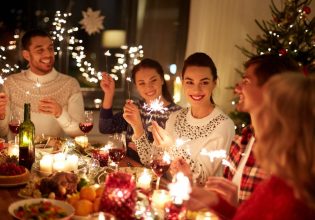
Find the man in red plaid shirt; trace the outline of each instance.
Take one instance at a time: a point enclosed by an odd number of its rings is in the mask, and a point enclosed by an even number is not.
[[[235,136],[234,140],[231,145],[228,157],[227,159],[229,163],[224,172],[224,178],[220,177],[209,177],[205,187],[208,189],[214,191],[220,194],[220,196],[232,205],[236,206],[248,198],[254,190],[258,183],[268,176],[259,166],[256,162],[253,152],[255,139],[253,129],[250,125],[242,130],[242,136]],[[237,110],[243,112],[247,112],[251,115],[256,113],[262,101],[262,88],[263,86],[271,76],[285,72],[298,70],[297,64],[287,57],[274,55],[261,55],[252,58],[245,63],[245,72],[241,83],[236,86],[235,91],[239,96],[239,101],[237,105]]]

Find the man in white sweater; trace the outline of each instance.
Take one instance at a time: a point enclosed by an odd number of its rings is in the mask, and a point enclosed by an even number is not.
[[[8,76],[4,84],[4,92],[8,100],[4,119],[0,121],[0,136],[8,135],[8,126],[10,115],[10,111],[19,111],[23,116],[23,109],[24,103],[31,103],[31,119],[35,126],[35,131],[36,135],[63,136],[67,135],[72,137],[83,134],[79,128],[79,122],[83,120],[84,116],[84,105],[83,98],[78,81],[74,78],[58,72],[54,69],[55,58],[53,42],[49,34],[42,30],[35,29],[29,31],[24,34],[21,40],[22,46],[22,56],[28,63],[30,69]]]

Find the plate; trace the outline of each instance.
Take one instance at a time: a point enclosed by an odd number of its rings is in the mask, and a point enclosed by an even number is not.
[[[54,205],[60,207],[66,212],[67,216],[66,217],[55,219],[58,220],[66,220],[71,219],[71,218],[74,214],[74,209],[71,205],[67,203],[62,201],[49,199],[44,199],[40,198],[38,199],[27,199],[18,201],[13,203],[9,206],[8,211],[13,217],[17,219],[22,220],[22,219],[16,216],[14,212],[14,210],[15,210],[22,206],[34,204],[38,203],[42,201],[48,201],[52,203]]]

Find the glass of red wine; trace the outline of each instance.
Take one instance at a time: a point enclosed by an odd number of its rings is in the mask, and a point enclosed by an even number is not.
[[[10,131],[14,134],[14,143],[15,145],[19,143],[18,138],[19,129],[21,122],[21,117],[20,112],[15,109],[11,109],[10,117],[9,122],[9,127]]]
[[[84,111],[84,121],[80,122],[79,125],[80,130],[84,133],[85,136],[92,130],[93,126],[93,111]]]
[[[126,147],[126,143],[125,134],[123,133],[115,133],[109,137],[108,143],[107,147],[108,145],[109,158],[110,156],[111,161],[115,163],[115,170],[117,173],[119,163],[126,155],[126,151],[127,151]]]
[[[151,156],[151,163],[150,163],[152,171],[154,172],[157,177],[156,189],[159,189],[160,180],[163,175],[167,172],[171,164],[171,158],[169,154],[165,148],[161,147],[154,146],[153,152]]]

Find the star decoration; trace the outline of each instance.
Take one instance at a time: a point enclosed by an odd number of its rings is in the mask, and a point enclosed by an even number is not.
[[[90,8],[88,8],[86,12],[84,11],[82,11],[83,19],[79,22],[88,34],[91,35],[95,33],[99,33],[101,29],[102,31],[104,28],[103,24],[102,24],[105,17],[104,16],[100,16],[100,10],[94,11]]]

